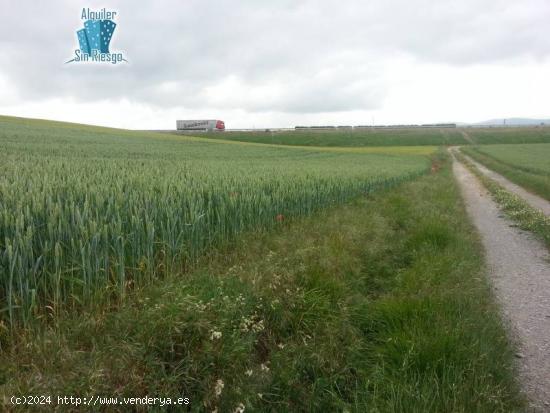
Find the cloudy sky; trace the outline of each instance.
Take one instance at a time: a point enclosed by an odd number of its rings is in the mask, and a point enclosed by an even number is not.
[[[0,114],[37,117],[130,128],[174,128],[176,119],[216,118],[225,120],[228,128],[268,127],[291,127],[297,124],[367,124],[460,121],[470,122],[503,117],[550,117],[550,0],[313,0],[309,1],[291,0],[160,0],[141,2],[126,0],[81,1],[73,0],[0,0]],[[116,27],[110,46],[112,52],[121,51],[129,63],[113,64],[66,63],[78,47],[76,31],[83,27],[82,8],[117,10]]]

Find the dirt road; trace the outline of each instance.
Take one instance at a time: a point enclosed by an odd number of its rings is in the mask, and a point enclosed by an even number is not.
[[[550,257],[545,247],[531,235],[514,227],[508,219],[504,218],[490,195],[471,172],[454,158],[453,171],[456,179],[460,186],[467,210],[483,241],[489,272],[489,276],[506,321],[509,325],[513,339],[518,343],[518,369],[520,373],[520,381],[534,411],[550,411]]]

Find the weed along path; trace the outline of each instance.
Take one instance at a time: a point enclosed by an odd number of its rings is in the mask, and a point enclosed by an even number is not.
[[[491,179],[492,179],[507,190],[521,197],[534,208],[541,210],[546,216],[550,216],[550,202],[543,198],[528,191],[499,174],[489,169],[466,154],[462,153],[463,156],[470,162],[477,167],[480,172]]]
[[[518,345],[518,360],[522,387],[535,411],[550,411],[550,258],[546,248],[530,234],[513,227],[510,221],[503,217],[498,207],[489,194],[474,175],[453,156],[453,173],[460,186],[468,213],[480,233],[486,252],[486,258],[490,274],[490,279],[506,320]]]

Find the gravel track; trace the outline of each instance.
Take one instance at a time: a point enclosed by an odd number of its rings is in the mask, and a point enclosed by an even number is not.
[[[500,210],[487,191],[473,174],[453,156],[453,172],[460,187],[468,213],[481,236],[485,250],[490,280],[506,321],[510,328],[513,340],[517,342],[518,349],[517,358],[521,385],[529,400],[532,411],[550,412],[550,257],[545,246],[529,233],[520,230],[501,214]]]
[[[514,193],[522,198],[530,205],[534,208],[541,210],[546,216],[550,216],[550,202],[547,200],[529,192],[501,175],[493,171],[461,152],[470,162],[476,166],[481,173],[497,182],[500,185],[510,192]]]

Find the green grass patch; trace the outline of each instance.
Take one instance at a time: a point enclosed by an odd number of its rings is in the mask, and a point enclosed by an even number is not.
[[[244,132],[228,131],[221,133],[217,132],[209,133],[199,133],[201,137],[234,141],[296,146],[339,147],[400,146],[418,146],[461,145],[469,143],[457,129],[412,128],[394,129],[365,129],[306,130],[286,131]]]
[[[528,145],[503,145],[472,147],[462,149],[465,153],[489,168],[503,175],[511,181],[544,198],[550,201],[550,144],[530,144]]]
[[[533,232],[545,242],[548,248],[550,248],[550,219],[543,213],[539,210],[530,206],[527,202],[517,195],[508,191],[496,182],[483,174],[470,162],[465,157],[458,154],[459,159],[482,181],[483,185],[487,188],[503,211],[522,229]]]
[[[486,144],[521,144],[544,143],[550,143],[550,127],[546,126],[533,127],[529,126],[527,127],[489,127],[479,128],[477,127],[465,129],[475,142],[483,145]]]
[[[399,189],[379,191],[345,205],[324,210],[305,218],[282,222],[274,231],[257,231],[239,237],[234,244],[212,250],[186,273],[169,277],[151,287],[134,289],[120,307],[110,310],[57,314],[55,325],[36,326],[4,335],[0,357],[0,395],[45,394],[106,395],[190,397],[190,411],[233,411],[241,404],[249,411],[280,412],[369,411],[378,412],[508,412],[524,410],[512,368],[512,351],[485,279],[481,245],[467,217],[446,158],[435,160],[432,174],[400,185]]]
[[[475,150],[504,163],[530,173],[550,176],[550,144],[515,144],[513,145],[502,145],[480,146],[473,147]]]

